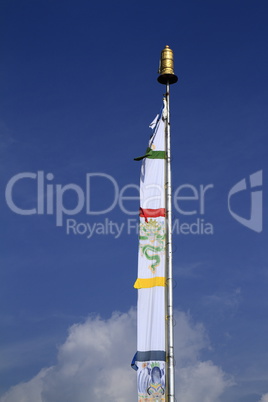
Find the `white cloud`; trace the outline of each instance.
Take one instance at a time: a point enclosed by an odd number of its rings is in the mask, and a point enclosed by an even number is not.
[[[176,359],[176,363],[178,367],[183,367],[193,362],[197,361],[200,351],[205,348],[209,348],[209,342],[204,326],[200,323],[193,323],[190,316],[182,312],[175,311],[174,315],[176,324],[175,329],[176,336],[175,337],[175,344],[174,344],[177,357]]]
[[[18,386],[12,387],[10,391],[3,396],[0,400],[4,402],[35,402],[43,402],[41,398],[41,394],[40,392],[42,388],[43,383],[42,381],[49,369],[42,369],[35,377],[28,382],[24,383],[20,383]]]
[[[198,401],[207,402],[215,402],[219,401],[219,398],[223,393],[227,386],[231,385],[231,381],[227,379],[225,374],[220,368],[216,366],[210,361],[198,362],[196,364],[186,367],[180,369],[178,373],[178,382],[180,385],[177,392],[177,399],[186,402],[194,402]]]
[[[174,275],[179,277],[198,278],[200,274],[200,271],[203,270],[205,264],[198,262],[195,263],[189,263],[182,265],[176,266],[175,264],[174,269]]]
[[[241,303],[242,299],[242,293],[240,288],[238,288],[225,292],[220,292],[212,294],[208,296],[204,297],[204,301],[207,307],[208,308],[212,308],[218,312],[216,313],[222,315],[226,314],[230,315],[235,315],[237,312]]]
[[[103,320],[98,317],[90,317],[83,323],[73,325],[69,330],[69,334],[66,340],[59,350],[57,364],[47,369],[42,369],[39,374],[26,383],[21,383],[11,388],[5,395],[0,398],[0,402],[83,402],[87,401],[126,402],[133,402],[137,400],[136,385],[136,374],[130,367],[131,358],[135,351],[136,337],[136,313],[133,309],[126,313],[114,313],[109,320]],[[192,322],[189,316],[182,312],[176,312],[177,329],[176,336],[176,379],[178,384],[177,399],[186,402],[194,402],[198,400],[205,402],[217,402],[224,391],[230,384],[222,370],[209,361],[204,362],[200,361],[199,356],[200,350],[210,345],[203,326]]]
[[[268,393],[264,395],[263,395],[259,402],[268,402]]]
[[[182,312],[176,312],[175,316],[178,335],[175,339],[176,363],[176,380],[177,386],[176,397],[178,401],[189,402],[194,402],[198,401],[207,402],[217,402],[226,388],[232,385],[232,382],[221,369],[209,361],[202,362],[199,357],[201,350],[205,348],[209,348],[209,340],[204,327],[201,323],[194,324],[189,316]]]
[[[19,384],[8,391],[0,400],[2,402],[63,402],[107,401],[119,402],[132,401],[127,395],[134,395],[136,374],[130,367],[130,363],[135,351],[136,326],[136,313],[132,310],[125,314],[114,313],[110,319],[105,321],[97,317],[90,317],[84,323],[73,325],[69,330],[69,334],[64,344],[60,347],[57,364],[49,369],[41,371],[37,376],[27,383]]]

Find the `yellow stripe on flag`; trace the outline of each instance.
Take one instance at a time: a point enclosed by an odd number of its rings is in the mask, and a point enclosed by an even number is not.
[[[153,278],[138,278],[135,283],[134,286],[134,288],[138,289],[143,288],[149,288],[159,286],[165,286],[166,284],[166,278],[164,277],[155,277]]]

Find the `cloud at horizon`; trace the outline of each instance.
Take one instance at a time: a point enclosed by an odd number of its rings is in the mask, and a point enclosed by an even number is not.
[[[71,325],[66,341],[59,347],[57,364],[47,368],[42,368],[39,373],[27,382],[20,383],[12,387],[0,398],[0,402],[63,402],[83,402],[87,400],[114,402],[133,402],[137,400],[136,381],[136,374],[129,366],[136,347],[136,312],[133,308],[126,313],[115,312],[108,320],[104,320],[98,316],[89,316],[85,322]],[[176,324],[180,329],[175,336],[176,380],[179,385],[176,397],[186,402],[194,402],[198,399],[208,402],[217,402],[226,389],[232,385],[231,379],[222,370],[211,361],[201,361],[199,352],[210,347],[205,328],[202,324],[192,322],[191,317],[183,312],[175,311]],[[266,402],[265,398],[259,402]]]

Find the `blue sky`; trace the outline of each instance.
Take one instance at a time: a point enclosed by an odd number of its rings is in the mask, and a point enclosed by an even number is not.
[[[135,224],[139,205],[137,198],[140,164],[132,160],[145,151],[150,133],[148,126],[160,109],[165,88],[156,81],[160,52],[167,44],[173,49],[178,83],[171,87],[171,118],[173,189],[180,197],[195,196],[195,200],[176,200],[173,209],[175,227],[181,229],[174,232],[174,302],[177,318],[175,327],[178,395],[185,402],[200,400],[211,402],[264,402],[268,401],[267,317],[268,313],[267,234],[267,71],[268,7],[265,1],[131,1],[110,1],[3,0],[1,4],[0,121],[0,245],[1,365],[0,402],[47,402],[96,400],[134,402],[136,378],[129,365],[135,349],[135,320],[136,292],[133,287],[137,272],[138,237],[130,225]],[[251,204],[250,177],[258,171],[258,197],[263,197],[263,206],[257,201]],[[39,214],[21,215],[12,210],[11,202],[24,211],[38,207],[37,171],[39,180]],[[248,189],[233,194],[228,209],[228,195],[233,187],[244,179]],[[63,215],[62,225],[56,226],[61,193],[65,210],[74,211]],[[210,186],[204,197],[204,210],[200,209],[201,186]],[[202,234],[198,225],[209,225],[213,234]],[[49,190],[52,194],[51,214],[46,212]],[[18,174],[23,174],[14,186],[10,184]],[[250,226],[257,220],[263,224],[254,229]],[[250,221],[248,228],[241,222],[241,217]],[[124,385],[118,386],[118,378],[124,378]],[[121,199],[129,195],[133,200]],[[98,369],[104,377],[96,375]],[[44,212],[40,206],[44,200]]]

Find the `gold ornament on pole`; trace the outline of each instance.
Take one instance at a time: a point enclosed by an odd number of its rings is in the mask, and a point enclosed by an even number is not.
[[[177,77],[174,72],[174,68],[173,51],[168,47],[170,46],[167,46],[162,50],[161,55],[160,64],[158,73],[160,74],[157,80],[158,80],[159,83],[164,84],[166,85],[167,83],[172,84],[176,83],[178,81],[178,77]]]

